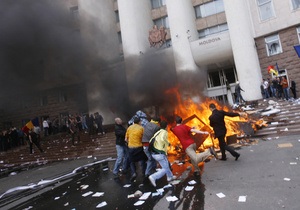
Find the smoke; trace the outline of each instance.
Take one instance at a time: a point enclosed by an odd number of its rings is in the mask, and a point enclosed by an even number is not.
[[[51,84],[62,84],[66,81],[80,77],[81,73],[83,50],[78,32],[74,26],[74,21],[68,10],[60,5],[60,1],[48,1],[24,0],[20,1],[2,0],[0,3],[0,54],[1,78],[0,83],[2,96],[6,96],[15,93],[29,93],[40,88],[39,81],[43,83],[45,88],[51,86]]]

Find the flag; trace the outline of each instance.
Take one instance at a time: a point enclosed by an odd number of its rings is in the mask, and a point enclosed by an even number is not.
[[[38,118],[34,118],[36,119],[31,120],[24,125],[26,126],[23,126],[22,131],[27,134],[28,134],[29,130],[33,129],[35,125],[36,121],[38,124]]]
[[[278,76],[278,70],[277,72],[274,68],[274,66],[268,66],[268,72],[269,74],[273,74],[277,76]],[[277,63],[276,64],[277,66]]]

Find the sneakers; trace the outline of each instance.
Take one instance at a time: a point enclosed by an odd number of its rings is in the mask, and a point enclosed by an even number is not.
[[[173,175],[171,178],[167,178],[167,181],[170,182],[176,179],[177,177]]]
[[[156,183],[154,178],[150,175],[148,178],[153,186],[156,187]]]
[[[212,156],[213,155],[217,160],[218,158],[218,156],[213,147],[210,147],[209,150]]]

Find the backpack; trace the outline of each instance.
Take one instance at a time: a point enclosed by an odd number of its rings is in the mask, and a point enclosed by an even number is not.
[[[149,142],[148,150],[151,154],[153,152],[155,147],[154,148],[154,144],[156,140],[156,138],[161,131],[160,129],[159,131],[155,133],[153,137],[151,138]]]

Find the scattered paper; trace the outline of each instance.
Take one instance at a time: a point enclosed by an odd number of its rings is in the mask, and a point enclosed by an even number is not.
[[[157,192],[161,194],[164,192],[164,189],[162,188],[158,189],[157,188]]]
[[[288,128],[285,128],[284,131],[288,131]]]
[[[54,200],[56,200],[60,199],[60,197],[55,197]]]
[[[216,194],[219,198],[222,198],[227,197],[221,192]]]
[[[131,194],[126,197],[128,198],[134,198],[135,197],[134,194]]]
[[[107,204],[108,203],[104,201],[100,203],[96,206],[96,208],[100,208],[106,206]]]
[[[107,168],[103,168],[103,171],[107,171],[109,169]]]
[[[143,200],[147,200],[148,198],[151,194],[151,192],[147,192],[145,193],[138,199]]]
[[[91,191],[90,191],[85,193],[81,196],[86,197],[90,195],[94,193]]]
[[[185,191],[192,191],[194,187],[195,186],[187,186],[185,189]]]
[[[87,159],[94,157],[91,155],[86,157],[89,158]]]
[[[173,186],[170,184],[166,185],[162,188],[169,188]]]
[[[176,179],[178,180],[174,180],[169,183],[172,185],[176,185],[180,183],[180,180]]]
[[[290,143],[281,143],[283,144],[278,144],[278,147],[281,148],[287,148],[292,147],[294,146]]]
[[[285,181],[290,181],[292,179],[288,178],[284,178]]]
[[[145,201],[136,201],[138,202],[134,203],[134,206],[138,206],[142,205]]]
[[[80,188],[82,189],[86,189],[90,186],[88,185],[81,185]]]
[[[70,204],[68,202],[64,204],[64,206],[68,206]]]
[[[168,196],[166,197],[167,201],[172,202],[172,201],[176,201],[179,199],[175,196]]]
[[[188,182],[188,184],[193,185],[197,183],[195,180],[192,180]]]
[[[162,194],[158,192],[154,192],[153,194],[152,192],[152,197],[158,196]]]
[[[104,195],[104,192],[96,192],[96,193],[91,196],[93,197],[99,197]]]
[[[122,187],[127,188],[131,186],[131,184],[127,184]]]
[[[278,125],[280,123],[276,122],[271,122],[271,125]]]
[[[246,202],[246,196],[239,196],[238,202]]]
[[[297,165],[297,162],[290,162],[290,165]]]

